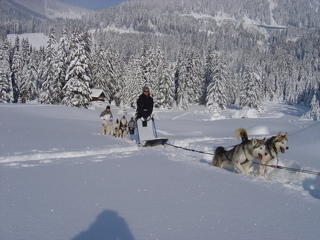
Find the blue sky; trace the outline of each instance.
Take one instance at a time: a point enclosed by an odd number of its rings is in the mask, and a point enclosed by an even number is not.
[[[123,2],[128,0],[61,0],[59,1],[74,5],[75,6],[79,6],[85,8],[94,10],[104,8],[118,5]]]

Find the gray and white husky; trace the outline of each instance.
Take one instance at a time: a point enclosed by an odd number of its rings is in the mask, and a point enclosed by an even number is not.
[[[262,159],[259,159],[259,165],[258,176],[261,176],[263,171],[263,175],[266,179],[268,175],[268,173],[269,167],[265,166],[266,165],[267,165],[278,157],[278,153],[280,152],[285,153],[285,151],[290,148],[287,146],[288,138],[288,133],[284,134],[283,136],[281,132],[280,132],[275,136],[273,136],[268,139],[265,143],[265,144],[267,155],[264,155]]]
[[[226,151],[224,147],[218,147],[215,151],[214,156],[212,160],[212,165],[217,167],[224,168],[233,166],[240,171],[243,175],[248,175],[249,169],[252,163],[255,158],[262,159],[266,153],[265,144],[265,138],[261,140],[254,138],[249,141],[248,136],[246,129],[240,128],[235,131],[235,135],[238,140],[241,136],[242,142],[235,146],[230,150]]]

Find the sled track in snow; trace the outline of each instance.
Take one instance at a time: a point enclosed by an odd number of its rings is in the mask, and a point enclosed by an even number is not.
[[[22,166],[23,167],[28,167],[46,163],[50,163],[56,160],[70,159],[81,158],[90,158],[91,161],[99,161],[99,159],[103,158],[108,154],[129,154],[134,151],[138,150],[138,146],[133,146],[126,148],[120,147],[100,150],[90,149],[83,151],[62,151],[58,149],[54,149],[50,151],[42,151],[34,150],[26,155],[26,153],[22,154],[18,153],[14,155],[5,157],[0,157],[0,164],[5,166],[14,167]]]

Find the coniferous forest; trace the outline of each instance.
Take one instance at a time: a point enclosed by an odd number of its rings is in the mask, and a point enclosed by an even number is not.
[[[0,3],[0,102],[24,103],[34,101],[45,104],[59,104],[87,108],[90,104],[91,89],[98,88],[103,89],[107,96],[107,101],[123,108],[135,107],[137,97],[140,93],[143,85],[149,86],[153,95],[156,107],[169,109],[176,106],[180,109],[187,109],[191,105],[204,104],[210,112],[223,110],[230,104],[235,104],[241,108],[248,107],[263,111],[261,101],[281,100],[288,104],[303,104],[311,107],[311,118],[319,121],[320,80],[320,0],[145,0],[132,0],[115,7],[90,12],[79,19],[58,18],[52,19],[23,11],[6,0]],[[28,33],[39,33],[43,33],[49,37],[46,45],[37,50],[28,40],[17,37],[14,43],[7,42],[7,34]]]

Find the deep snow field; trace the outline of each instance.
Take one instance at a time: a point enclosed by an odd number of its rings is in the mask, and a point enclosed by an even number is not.
[[[0,240],[157,240],[214,240],[299,239],[318,240],[320,235],[320,176],[272,168],[268,179],[257,177],[257,164],[252,165],[250,176],[245,176],[232,169],[220,169],[210,165],[214,149],[219,146],[230,147],[240,142],[234,138],[234,131],[240,127],[246,128],[250,137],[264,138],[275,135],[280,131],[289,133],[289,149],[283,154],[279,154],[279,165],[294,168],[320,172],[320,123],[300,118],[309,110],[301,106],[290,106],[277,102],[267,102],[265,106],[265,112],[257,115],[252,110],[240,111],[234,106],[219,114],[208,113],[203,106],[195,106],[186,111],[154,109],[155,117],[159,137],[167,137],[170,144],[206,153],[195,152],[171,146],[140,147],[127,135],[125,140],[99,134],[101,124],[99,115],[107,104],[96,104],[89,110],[61,106],[30,104],[0,104]],[[120,119],[123,113],[116,106],[111,106],[114,117]],[[126,116],[128,120],[133,116],[134,110],[129,109]]]

